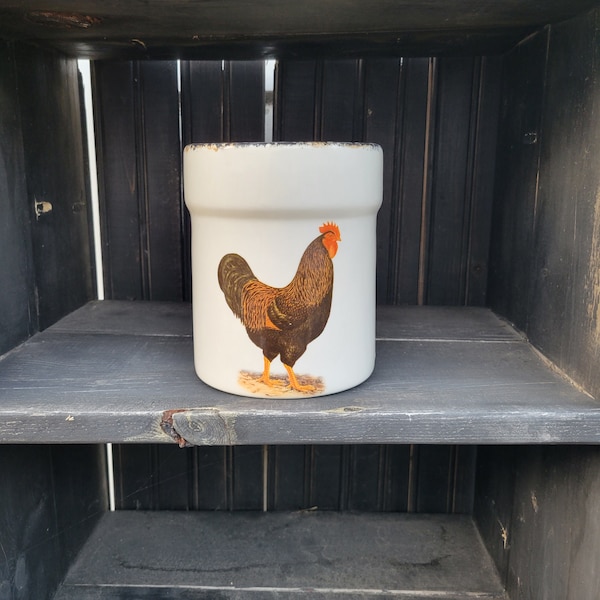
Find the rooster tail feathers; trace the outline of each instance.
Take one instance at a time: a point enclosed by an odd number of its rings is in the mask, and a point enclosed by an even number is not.
[[[250,281],[256,279],[250,267],[244,258],[237,254],[227,254],[221,259],[218,269],[218,280],[220,288],[223,292],[228,305],[237,318],[243,320],[242,292],[245,285]]]

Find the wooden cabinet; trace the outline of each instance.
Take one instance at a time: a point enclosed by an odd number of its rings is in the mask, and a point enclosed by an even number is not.
[[[34,1],[0,9],[0,347],[0,598],[388,598],[596,598],[600,593],[598,554],[600,490],[600,333],[599,70],[600,10],[594,2],[470,2],[412,4],[401,0],[358,5],[350,2],[174,2],[126,3],[58,2],[51,11]],[[278,141],[375,141],[385,150],[384,199],[378,220],[378,331],[376,371],[364,385],[336,395],[288,402],[234,397],[208,388],[195,377],[192,361],[189,225],[181,194],[181,150],[190,141],[262,141],[267,135]],[[78,62],[91,58],[93,121],[86,121]],[[94,123],[96,162],[86,149],[90,122]],[[272,90],[264,72],[275,65]]]

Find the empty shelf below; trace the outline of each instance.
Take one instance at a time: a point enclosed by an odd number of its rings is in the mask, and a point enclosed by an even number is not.
[[[306,511],[291,513],[222,513],[193,512],[181,513],[158,511],[154,512],[118,512],[105,515],[74,563],[54,600],[155,599],[253,599],[334,598],[344,600],[359,598],[390,598],[444,600],[505,598],[498,576],[470,517],[457,515],[415,515],[384,513],[359,514]]]

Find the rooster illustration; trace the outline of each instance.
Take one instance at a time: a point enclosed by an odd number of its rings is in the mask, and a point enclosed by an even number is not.
[[[336,254],[341,237],[338,225],[329,221],[319,228],[320,235],[308,245],[301,258],[295,275],[290,283],[282,288],[272,287],[258,280],[244,258],[237,254],[227,254],[221,259],[218,269],[218,280],[228,305],[245,327],[250,340],[263,351],[264,369],[259,381],[271,387],[284,384],[281,380],[270,378],[270,364],[278,355],[288,374],[289,382],[288,387],[301,392],[315,392],[315,386],[300,384],[293,370],[295,363],[305,352],[309,343],[322,333],[327,323],[331,308],[334,272],[332,259]]]

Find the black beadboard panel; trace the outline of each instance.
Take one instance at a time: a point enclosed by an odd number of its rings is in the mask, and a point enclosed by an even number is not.
[[[382,499],[381,508],[385,511],[393,511],[404,512],[408,511],[409,505],[411,461],[411,457],[414,447],[403,445],[388,445],[382,447],[383,457],[383,469],[381,486],[382,490]]]
[[[100,62],[94,64],[93,73],[94,85],[93,94],[95,102],[94,109],[98,164],[98,178],[102,220],[102,248],[106,297],[110,299],[144,299],[144,286],[142,274],[140,219],[137,192],[137,160],[136,129],[139,125],[134,104],[135,64],[131,62],[109,63]]]
[[[7,351],[36,331],[45,328],[92,298],[92,262],[90,248],[87,189],[85,176],[86,158],[84,151],[78,68],[75,60],[20,44],[2,44],[1,49],[0,95],[1,99],[0,130],[0,185],[1,199],[0,252],[4,259],[0,268],[2,276],[0,331],[0,353]],[[46,202],[47,212],[36,217],[35,202]]]
[[[600,58],[600,10],[595,10],[568,23],[551,28],[549,44],[542,130],[538,197],[534,240],[533,289],[530,320],[527,332],[533,343],[561,368],[597,398],[600,393],[600,231],[600,205],[598,199],[600,176],[597,157],[600,153],[599,129],[600,123],[600,75],[598,69]]]
[[[382,510],[383,504],[384,467],[384,452],[385,446],[377,445],[363,445],[350,447],[350,460],[348,478],[348,485],[347,508],[351,510]]]
[[[320,126],[318,118],[320,113],[318,109],[321,91],[322,73],[322,63],[315,60],[284,61],[277,64],[275,78],[274,117],[273,138],[278,141],[312,141],[317,139]]]
[[[195,447],[189,450],[192,460],[190,476],[190,485],[192,492],[190,508],[200,510],[225,510],[229,508],[229,482],[232,447],[210,447]]]
[[[496,564],[508,593],[513,598],[600,598],[600,579],[596,576],[598,568],[597,544],[600,533],[597,498],[600,493],[600,448],[596,446],[566,446],[535,445],[520,447],[481,447],[475,517],[480,532]]]
[[[487,231],[490,215],[492,149],[489,142],[495,126],[500,62],[489,59],[382,58],[370,60],[308,60],[280,62],[277,66],[274,105],[274,139],[279,140],[353,140],[379,143],[385,151],[384,198],[379,220],[378,297],[382,302],[415,304],[434,300],[451,304],[484,303],[487,272]],[[154,447],[122,446],[116,450],[116,468],[120,489],[118,504],[124,508],[261,509],[265,503],[269,509],[339,509],[468,512],[472,497],[474,456],[454,447],[360,446],[196,448],[168,454]],[[263,62],[182,61],[181,65],[181,142],[260,141],[264,134]],[[126,94],[99,100],[101,114],[118,109],[110,104],[119,101],[126,117],[110,126],[121,134],[120,152],[128,152],[135,183],[140,182],[139,171],[148,168],[149,155],[135,158],[136,144],[149,138],[145,120],[162,101],[149,64],[142,66],[136,63],[99,63],[95,78],[105,78],[114,91],[125,83]],[[140,199],[135,187],[126,191],[120,211],[130,217],[111,224],[124,244],[121,294],[135,288],[146,298],[151,291],[151,261],[139,261],[157,234],[140,222]],[[177,225],[168,236],[181,259],[180,298],[190,298],[189,219],[174,209]],[[173,75],[171,66],[164,62],[156,79],[165,87]],[[162,183],[151,191],[141,177],[150,206]],[[157,177],[168,178],[167,170]]]
[[[50,447],[52,462],[53,498],[57,524],[59,542],[61,549],[60,553],[61,567],[66,572],[72,563],[98,521],[108,508],[108,496],[106,474],[106,450],[104,445],[92,445],[85,444],[76,446],[68,445],[54,445]]]
[[[597,67],[599,60],[600,12],[596,10],[561,24],[547,28],[515,49],[506,59],[496,195],[499,216],[494,228],[492,249],[494,270],[489,293],[491,307],[515,323],[546,356],[594,396],[600,393],[599,359],[600,321],[599,248],[600,214],[597,191],[600,184],[596,157],[600,149],[598,141],[600,84]]]
[[[320,103],[318,107],[319,125],[316,132],[320,141],[355,141],[363,139],[364,102],[362,61],[350,60],[338,60],[322,62]]]
[[[117,299],[181,300],[183,289],[180,174],[179,103],[177,88],[177,65],[175,61],[98,62],[94,68],[95,111],[99,162],[99,183],[101,204],[103,253],[106,298]]]
[[[541,125],[548,32],[544,31],[513,50],[504,60],[502,96],[499,125],[494,211],[490,252],[490,274],[488,296],[492,307],[523,330],[527,329],[532,288],[534,230],[537,196],[537,176],[540,152]]]
[[[476,79],[476,59],[461,58],[437,61],[436,108],[431,177],[430,216],[427,264],[427,304],[450,305],[460,305],[465,303],[469,243],[470,191],[470,167],[478,87]]]
[[[478,95],[474,102],[476,109],[476,114],[472,116],[473,133],[471,140],[472,146],[469,164],[469,180],[467,194],[470,200],[468,262],[466,266],[466,304],[470,306],[486,306],[489,265],[490,239],[492,222],[495,177],[496,153],[501,93],[502,61],[501,57],[483,57],[477,61],[475,75],[479,88],[473,92]]]
[[[225,125],[226,120],[224,75],[223,64],[219,61],[181,61],[182,112],[183,138],[184,146],[190,143],[217,142],[226,140]]]
[[[106,491],[104,487],[104,464],[101,446],[76,446],[0,445],[0,556],[0,592],[3,598],[19,598],[50,600],[72,561],[106,509]]]
[[[384,195],[378,221],[378,297],[382,303],[407,304],[419,304],[420,272],[420,263],[422,248],[422,223],[424,194],[426,190],[424,176],[427,166],[426,150],[428,143],[428,103],[430,59],[403,60],[398,66],[390,61],[369,62],[366,79],[367,109],[366,141],[374,141],[382,146],[384,154]]]
[[[264,81],[264,61],[231,61],[226,63],[227,68],[225,72],[227,77],[226,96],[226,102],[228,102],[228,111],[229,123],[228,127],[229,137],[227,141],[235,142],[264,141],[264,124],[265,104]]]
[[[378,219],[378,299],[380,303],[485,304],[487,281],[495,137],[499,105],[500,59],[478,58],[442,59],[402,59],[287,61],[277,65],[274,139],[288,141],[303,140],[366,141],[380,144],[384,151],[385,167],[383,204]]]
[[[2,559],[0,563],[0,589],[6,598],[37,598],[49,600],[66,570],[62,565],[57,523],[55,518],[53,493],[51,447],[33,446],[0,446],[0,459],[2,466],[0,474],[0,539],[2,543]]]
[[[310,460],[311,446],[291,445],[289,446],[270,446],[268,455],[269,461],[268,479],[269,477],[268,504],[268,510],[298,510],[310,508],[308,492],[309,488],[308,470],[307,465]]]
[[[88,211],[87,166],[81,116],[79,74],[76,60],[22,45],[17,47],[16,58],[27,188],[27,202],[32,218],[33,246],[37,305],[40,329],[45,329],[92,298],[92,266]],[[35,218],[34,202],[48,202],[52,210]]]
[[[184,144],[195,143],[244,142],[262,141],[264,137],[264,119],[265,105],[264,82],[264,61],[182,61],[181,66],[182,110],[182,131]]]
[[[115,473],[115,495],[116,507],[120,509],[157,509],[180,510],[188,509],[191,503],[190,476],[189,478],[191,452],[181,450],[175,446],[169,446],[142,444],[129,446],[115,445],[113,449]]]
[[[328,446],[311,446],[310,451],[310,459],[307,466],[309,473],[309,506],[322,510],[338,510],[344,507],[346,495],[345,484],[347,480],[348,454],[348,447],[336,445]]]
[[[265,447],[257,446],[239,446],[232,449],[232,463],[230,468],[231,478],[230,509],[235,510],[261,510],[263,506],[264,466]]]
[[[378,221],[378,265],[377,294],[381,303],[416,303],[420,241],[419,237],[423,179],[428,59],[375,59],[370,60],[311,61],[289,61],[278,64],[276,79],[274,138],[278,140],[291,141],[326,140],[331,141],[363,141],[381,144],[384,152],[384,198]]]
[[[0,355],[9,350],[38,330],[35,301],[35,286],[33,268],[33,249],[31,235],[31,224],[32,212],[28,202],[25,181],[25,165],[22,136],[14,48],[12,44],[0,43],[0,248],[0,256],[11,258],[0,260],[0,279],[2,286],[0,293]]]

